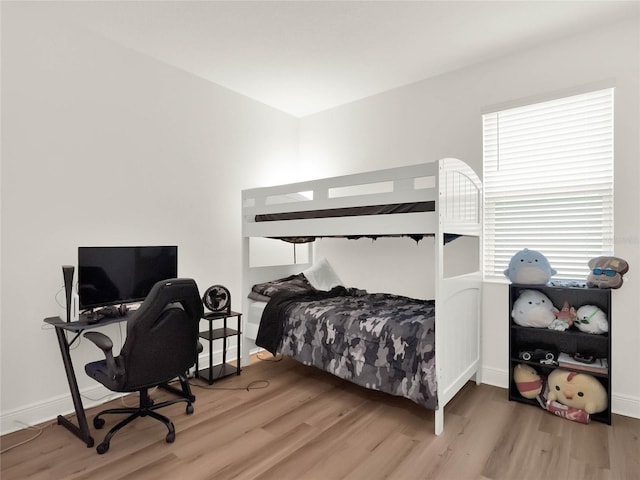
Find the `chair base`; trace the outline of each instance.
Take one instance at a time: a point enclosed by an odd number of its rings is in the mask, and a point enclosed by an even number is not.
[[[175,439],[175,429],[174,425],[170,419],[156,412],[155,410],[177,403],[182,402],[187,403],[186,414],[192,414],[194,411],[191,398],[177,398],[155,404],[148,394],[148,387],[140,391],[139,407],[114,408],[105,410],[98,413],[93,420],[93,424],[96,429],[100,429],[104,427],[106,421],[100,416],[108,414],[131,414],[109,430],[101,443],[96,448],[97,453],[104,454],[109,450],[111,438],[122,428],[130,423],[137,418],[148,416],[157,420],[164,424],[167,428],[168,432],[165,439],[167,443],[172,443]]]

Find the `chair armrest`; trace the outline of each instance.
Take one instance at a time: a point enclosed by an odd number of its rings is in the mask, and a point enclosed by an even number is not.
[[[111,339],[107,336],[102,333],[98,332],[87,332],[83,335],[91,341],[102,350],[105,354],[111,351],[113,347],[113,343]]]
[[[84,333],[84,337],[91,341],[98,347],[102,350],[105,355],[108,370],[116,374],[118,371],[112,351],[113,347],[113,343],[111,339],[107,336],[99,332],[92,332],[94,331]]]

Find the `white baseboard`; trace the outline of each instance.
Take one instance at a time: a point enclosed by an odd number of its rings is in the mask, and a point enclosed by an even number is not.
[[[640,398],[618,394],[612,391],[612,402],[611,409],[612,413],[616,414],[640,419]],[[509,381],[509,376],[506,370],[487,368],[483,368],[481,375],[482,383],[506,389],[508,389]]]
[[[0,436],[25,428],[27,426],[34,426],[46,422],[55,421],[58,415],[68,416],[73,415],[73,420],[75,424],[75,411],[70,393],[40,402],[28,405],[3,413],[0,417]],[[124,395],[112,392],[96,382],[95,386],[81,390],[82,402],[85,410],[97,406]],[[201,369],[209,364],[208,346],[199,357],[199,365]],[[227,362],[236,361],[236,346],[227,349]],[[213,364],[216,365],[222,362],[222,351],[213,351]]]
[[[25,428],[27,426],[34,426],[45,422],[54,421],[60,415],[67,416],[72,415],[75,417],[75,412],[70,393],[65,395],[60,396],[41,402],[25,406],[8,412],[4,412],[0,418],[0,433],[2,435]],[[83,390],[82,389],[81,394],[83,404],[86,409],[96,406],[116,398],[124,394],[111,392],[100,384]]]
[[[612,413],[630,417],[640,419],[640,398],[628,396],[617,394],[614,391],[612,394]]]
[[[481,377],[482,383],[498,387],[507,389],[509,383],[507,371],[503,370],[489,368],[483,367],[481,370]]]

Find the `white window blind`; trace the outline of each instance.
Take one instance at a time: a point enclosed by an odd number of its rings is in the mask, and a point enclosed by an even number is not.
[[[514,253],[524,248],[539,250],[559,273],[553,278],[585,279],[589,271],[587,261],[594,257],[613,252],[613,89],[606,89],[483,115],[484,197],[484,264],[486,278],[504,278],[503,273]]]

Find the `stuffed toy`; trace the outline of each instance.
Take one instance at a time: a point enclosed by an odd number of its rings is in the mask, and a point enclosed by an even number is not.
[[[587,287],[608,288],[616,289],[620,288],[623,282],[623,275],[628,272],[629,268],[628,263],[624,260],[620,258],[608,256],[601,256],[591,259],[588,263],[591,272],[588,276],[587,281]]]
[[[593,305],[585,305],[578,308],[576,318],[574,323],[577,328],[583,332],[595,334],[600,334],[608,332],[608,322],[606,314],[598,307]]]
[[[515,323],[519,325],[538,328],[548,328],[556,318],[557,308],[554,307],[551,301],[546,295],[539,291],[527,289],[521,291],[519,296],[514,303],[511,315]]]
[[[557,416],[570,420],[587,424],[590,422],[590,414],[582,409],[565,405],[555,400],[551,399],[549,394],[550,392],[548,378],[542,380],[544,388],[543,388],[541,393],[535,397],[534,397],[542,408],[552,413]],[[551,398],[557,398],[556,394]]]
[[[575,308],[569,305],[568,301],[565,301],[561,310],[555,314],[556,318],[549,326],[548,328],[553,330],[562,331],[567,330],[574,322],[577,316],[577,313]]]
[[[556,401],[548,400],[544,398],[544,394],[536,398],[543,408],[557,416],[570,420],[586,424],[590,423],[590,415],[584,410],[564,405]]]
[[[524,398],[533,399],[537,397],[542,391],[543,384],[541,376],[538,373],[533,367],[523,364],[517,364],[514,368],[513,377],[518,391]]]
[[[608,405],[608,400],[607,393],[603,385],[592,375],[570,371],[563,369],[554,369],[547,378],[549,391],[547,400],[552,402],[556,401],[561,404],[570,407],[582,410],[590,414],[597,413],[605,410]]]
[[[511,259],[508,268],[504,271],[504,275],[513,283],[529,285],[546,285],[549,281],[551,276],[555,275],[557,271],[551,267],[548,261],[544,255],[537,251],[526,249],[517,252]]]

